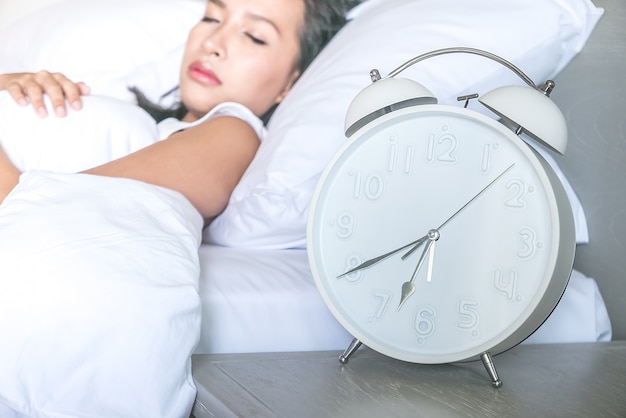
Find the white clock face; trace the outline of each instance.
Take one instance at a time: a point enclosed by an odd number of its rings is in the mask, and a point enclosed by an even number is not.
[[[573,258],[573,243],[565,242],[572,250],[563,251],[564,240],[574,242],[570,208],[555,198],[554,185],[535,153],[514,134],[496,121],[467,110],[437,105],[425,105],[416,110],[406,109],[381,118],[357,133],[335,158],[323,175],[313,200],[308,233],[310,260],[316,283],[329,308],[346,329],[368,346],[390,356],[419,363],[445,363],[472,358],[495,347],[507,349],[532,333],[555,306],[565,286]],[[411,245],[368,267],[361,264],[420,239],[419,246]],[[555,285],[553,276],[557,276],[557,297],[551,289]],[[340,275],[356,267],[363,267],[352,273]],[[537,311],[547,312],[538,320]]]

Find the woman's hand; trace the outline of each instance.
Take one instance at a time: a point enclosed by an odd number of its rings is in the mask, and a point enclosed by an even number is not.
[[[17,103],[22,106],[27,106],[30,102],[36,112],[40,117],[44,117],[48,116],[48,111],[44,102],[44,95],[49,96],[55,115],[61,117],[67,115],[67,104],[73,109],[78,110],[82,108],[81,96],[90,94],[90,89],[84,82],[73,82],[61,73],[51,73],[47,71],[41,71],[36,73],[9,73],[0,75],[0,90],[7,90]]]

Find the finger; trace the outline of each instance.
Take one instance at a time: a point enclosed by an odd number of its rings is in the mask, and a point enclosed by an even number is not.
[[[90,94],[91,90],[89,86],[82,82],[77,82],[75,86],[77,90],[77,97],[73,98],[68,97],[68,100],[72,109],[77,110],[82,109],[82,101],[81,96],[85,96]]]
[[[82,96],[83,95],[88,95],[91,93],[91,89],[86,83],[82,82],[78,82],[77,84],[80,90]]]
[[[62,91],[65,100],[62,103],[64,109],[66,104],[65,99],[72,109],[77,110],[82,109],[82,102],[81,97],[85,92],[88,94],[90,90],[86,84],[82,83],[76,83],[70,80],[60,73],[54,73],[53,77],[60,87]],[[56,101],[54,105],[57,105]]]
[[[6,85],[6,89],[11,96],[15,101],[17,103],[21,106],[26,106],[30,103],[23,91],[21,85],[16,83],[12,82]]]
[[[49,115],[44,98],[45,92],[41,85],[33,81],[28,82],[24,83],[22,88],[25,94],[28,98],[30,102],[37,114],[41,117],[45,117]]]
[[[85,83],[80,82],[73,84],[73,86],[67,88],[73,90],[66,90],[66,97],[69,104],[73,110],[78,110],[82,109],[82,96],[89,95],[91,90]]]
[[[43,90],[43,93],[48,96],[52,108],[56,116],[63,117],[67,115],[67,104],[66,100],[75,100],[78,96],[78,90],[75,84],[59,73],[48,73],[44,71],[36,74],[35,78]]]
[[[30,80],[25,82],[21,85],[21,89],[23,93],[27,98],[35,111],[40,117],[47,117],[49,113],[46,107],[44,99],[44,92],[41,86],[33,80]]]

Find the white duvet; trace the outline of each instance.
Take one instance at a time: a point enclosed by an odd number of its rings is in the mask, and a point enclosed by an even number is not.
[[[31,170],[23,175],[19,184],[0,207],[0,402],[20,413],[35,417],[79,416],[84,417],[188,417],[195,395],[189,360],[199,339],[201,310],[198,289],[199,268],[198,257],[202,225],[201,216],[181,194],[170,190],[132,180],[77,174],[56,174]]]

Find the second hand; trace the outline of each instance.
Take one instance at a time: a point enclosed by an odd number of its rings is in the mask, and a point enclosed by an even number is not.
[[[510,169],[514,167],[515,162],[508,167],[488,184],[461,207],[440,225],[436,230],[438,231],[442,228],[468,206],[488,189],[496,182],[507,173]],[[413,253],[421,244],[421,242],[416,244],[406,253],[401,257],[402,260],[406,259],[409,255]]]

